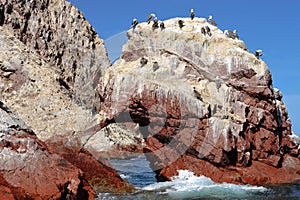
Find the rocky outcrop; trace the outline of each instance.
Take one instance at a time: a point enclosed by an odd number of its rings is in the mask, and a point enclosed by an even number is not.
[[[300,178],[299,151],[299,144],[293,139],[298,138],[291,131],[291,124],[280,92],[272,87],[272,79],[270,71],[264,62],[258,59],[248,51],[243,41],[229,38],[218,28],[207,23],[205,19],[199,18],[193,20],[181,18],[186,24],[181,30],[178,26],[178,17],[164,22],[166,28],[162,30],[156,29],[145,23],[139,24],[136,29],[128,31],[129,42],[124,46],[122,56],[101,78],[99,82],[99,94],[101,101],[101,111],[107,113],[107,122],[125,124],[139,130],[146,142],[144,150],[152,169],[156,172],[158,180],[164,181],[177,174],[177,169],[188,169],[199,175],[205,175],[217,182],[225,182],[248,184],[274,184],[294,181]],[[201,27],[209,26],[212,35],[201,33]]]
[[[97,137],[91,137],[102,128],[102,116],[94,114],[100,101],[95,90],[103,70],[111,66],[102,41],[91,26],[84,18],[81,12],[68,2],[62,0],[4,1],[0,2],[0,101],[6,106],[1,108],[15,114],[29,127],[30,133],[25,130],[23,134],[15,133],[14,129],[7,129],[1,136],[1,141],[5,141],[2,152],[9,155],[10,163],[5,159],[1,160],[0,182],[1,180],[0,194],[4,193],[19,199],[24,199],[25,196],[15,196],[19,194],[25,195],[27,191],[30,198],[57,199],[61,193],[62,199],[66,199],[66,195],[77,195],[77,199],[86,199],[87,192],[90,198],[94,198],[95,192],[130,192],[135,188],[126,181],[122,180],[115,170],[109,164],[94,157],[83,145],[92,143],[96,144]],[[6,119],[0,114],[0,120]],[[18,152],[20,144],[22,152]],[[99,141],[103,146],[105,141]],[[31,183],[26,181],[32,178]],[[13,165],[14,161],[19,165]],[[49,191],[43,191],[49,187]],[[6,168],[10,169],[7,173]],[[35,170],[36,174],[31,170]]]
[[[69,97],[68,92],[65,88],[60,86],[59,81],[59,76],[54,69],[37,54],[29,49],[6,29],[0,27],[0,33],[1,43],[0,48],[1,52],[0,57],[0,72],[1,80],[0,84],[1,100],[28,125],[36,133],[38,137],[44,141],[54,135],[62,135],[68,132],[77,132],[86,128],[88,122],[92,117],[91,111],[79,106]]]
[[[4,106],[2,102],[0,102],[0,186],[0,199],[65,199],[69,198],[88,199],[94,199],[96,196],[93,189],[88,183],[84,176],[83,172],[65,159],[55,154],[51,153],[47,148],[23,122],[10,112],[8,108]]]
[[[58,74],[57,81],[67,90],[69,95],[72,96],[78,105],[92,109],[98,100],[95,96],[95,89],[102,72],[110,66],[106,51],[102,41],[92,27],[85,19],[83,15],[78,9],[68,2],[63,0],[27,0],[23,1],[15,0],[10,1],[4,0],[0,0],[0,25],[8,29],[31,50],[35,52],[43,58]]]
[[[123,180],[113,167],[107,162],[103,159],[100,158],[96,159],[94,154],[93,156],[87,149],[81,147],[81,141],[76,137],[71,134],[70,135],[58,136],[62,138],[53,137],[47,141],[47,147],[53,152],[54,152],[62,157],[72,164],[80,169],[84,172],[84,176],[88,181],[89,184],[93,186],[93,187],[96,192],[108,193],[117,193],[134,192],[135,188],[125,180]]]

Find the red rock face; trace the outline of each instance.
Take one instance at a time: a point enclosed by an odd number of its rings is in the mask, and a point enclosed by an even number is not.
[[[177,169],[188,169],[198,175],[205,175],[217,182],[224,182],[259,185],[285,183],[298,180],[300,176],[299,153],[299,144],[294,140],[288,115],[277,89],[273,89],[271,75],[265,64],[246,51],[243,42],[230,39],[218,30],[213,30],[213,36],[197,39],[199,33],[172,31],[170,26],[168,32],[152,32],[147,25],[142,25],[137,32],[128,32],[130,39],[123,49],[122,59],[109,69],[99,82],[99,95],[101,99],[101,109],[107,113],[111,122],[138,124],[146,142],[144,152],[150,162],[151,168],[156,172],[158,180],[164,181],[177,174]],[[142,66],[139,61],[140,57],[146,57],[149,62]],[[155,60],[160,67],[153,73],[152,64]],[[173,24],[171,18],[169,26]]]
[[[23,123],[5,109],[5,108],[1,102],[0,109],[1,118],[0,121],[0,197],[2,199],[63,199],[69,198],[90,199],[95,199],[95,194],[91,187],[83,176],[83,172],[62,157],[49,151],[44,143],[39,140]]]
[[[67,145],[63,142],[69,140],[73,140],[71,136],[64,136],[61,138],[57,137],[47,141],[47,145],[51,151],[56,153],[61,156],[73,165],[79,168],[83,172],[85,181],[84,183],[84,187],[89,187],[87,186],[92,185],[96,192],[122,193],[123,192],[132,192],[135,190],[133,186],[128,183],[127,181],[123,180],[112,166],[104,160],[100,161],[94,158],[91,153],[90,153],[79,145],[75,140]]]

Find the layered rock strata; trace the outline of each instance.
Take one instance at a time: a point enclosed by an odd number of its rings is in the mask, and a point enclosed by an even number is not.
[[[192,171],[197,175],[205,175],[217,182],[224,182],[261,185],[283,183],[298,180],[300,176],[299,145],[294,139],[298,137],[291,132],[291,124],[280,91],[273,88],[271,74],[266,64],[249,52],[243,41],[229,38],[218,28],[207,23],[205,19],[197,18],[192,21],[186,18],[181,19],[186,25],[182,28],[177,27],[179,18],[164,21],[165,29],[156,29],[145,23],[139,24],[136,29],[128,31],[129,42],[124,46],[122,56],[101,78],[99,82],[99,93],[101,101],[101,110],[107,113],[107,120],[111,123],[122,123],[139,130],[146,142],[144,150],[152,168],[156,172],[158,180],[163,181],[168,180],[177,173],[177,169],[187,169]],[[201,33],[201,28],[206,26],[210,27],[211,35]]]

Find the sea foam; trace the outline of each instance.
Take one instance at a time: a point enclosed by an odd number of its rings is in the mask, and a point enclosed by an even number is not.
[[[197,177],[191,172],[187,170],[178,170],[178,176],[172,177],[172,181],[166,182],[162,182],[149,185],[143,188],[143,190],[152,191],[158,192],[162,194],[167,194],[172,199],[209,198],[220,198],[225,199],[240,198],[247,199],[253,197],[256,199],[262,198],[265,194],[271,192],[267,188],[259,186],[242,185],[238,185],[226,183],[219,184],[214,182],[209,178],[202,176]]]

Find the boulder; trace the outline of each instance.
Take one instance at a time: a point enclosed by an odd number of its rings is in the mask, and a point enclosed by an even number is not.
[[[152,170],[156,172],[158,181],[170,180],[172,176],[177,175],[177,169],[187,169],[198,175],[205,175],[217,182],[225,182],[262,185],[295,181],[300,178],[299,172],[300,166],[287,170],[290,162],[285,162],[289,155],[299,161],[299,143],[295,142],[297,137],[291,131],[291,124],[281,93],[272,86],[272,76],[266,64],[248,51],[244,41],[229,38],[220,30],[216,27],[211,25],[203,18],[197,18],[192,21],[186,18],[175,18],[164,21],[166,28],[162,30],[154,29],[146,23],[141,23],[134,29],[127,32],[129,40],[123,49],[121,58],[110,68],[106,70],[99,82],[99,94],[101,101],[101,112],[106,113],[107,124],[132,124],[131,127],[137,127],[145,142],[144,152],[150,163]],[[206,26],[211,29],[211,35],[205,35],[201,33],[201,28]],[[183,20],[186,24],[181,30],[177,24],[178,20]],[[280,177],[275,177],[280,172]]]

